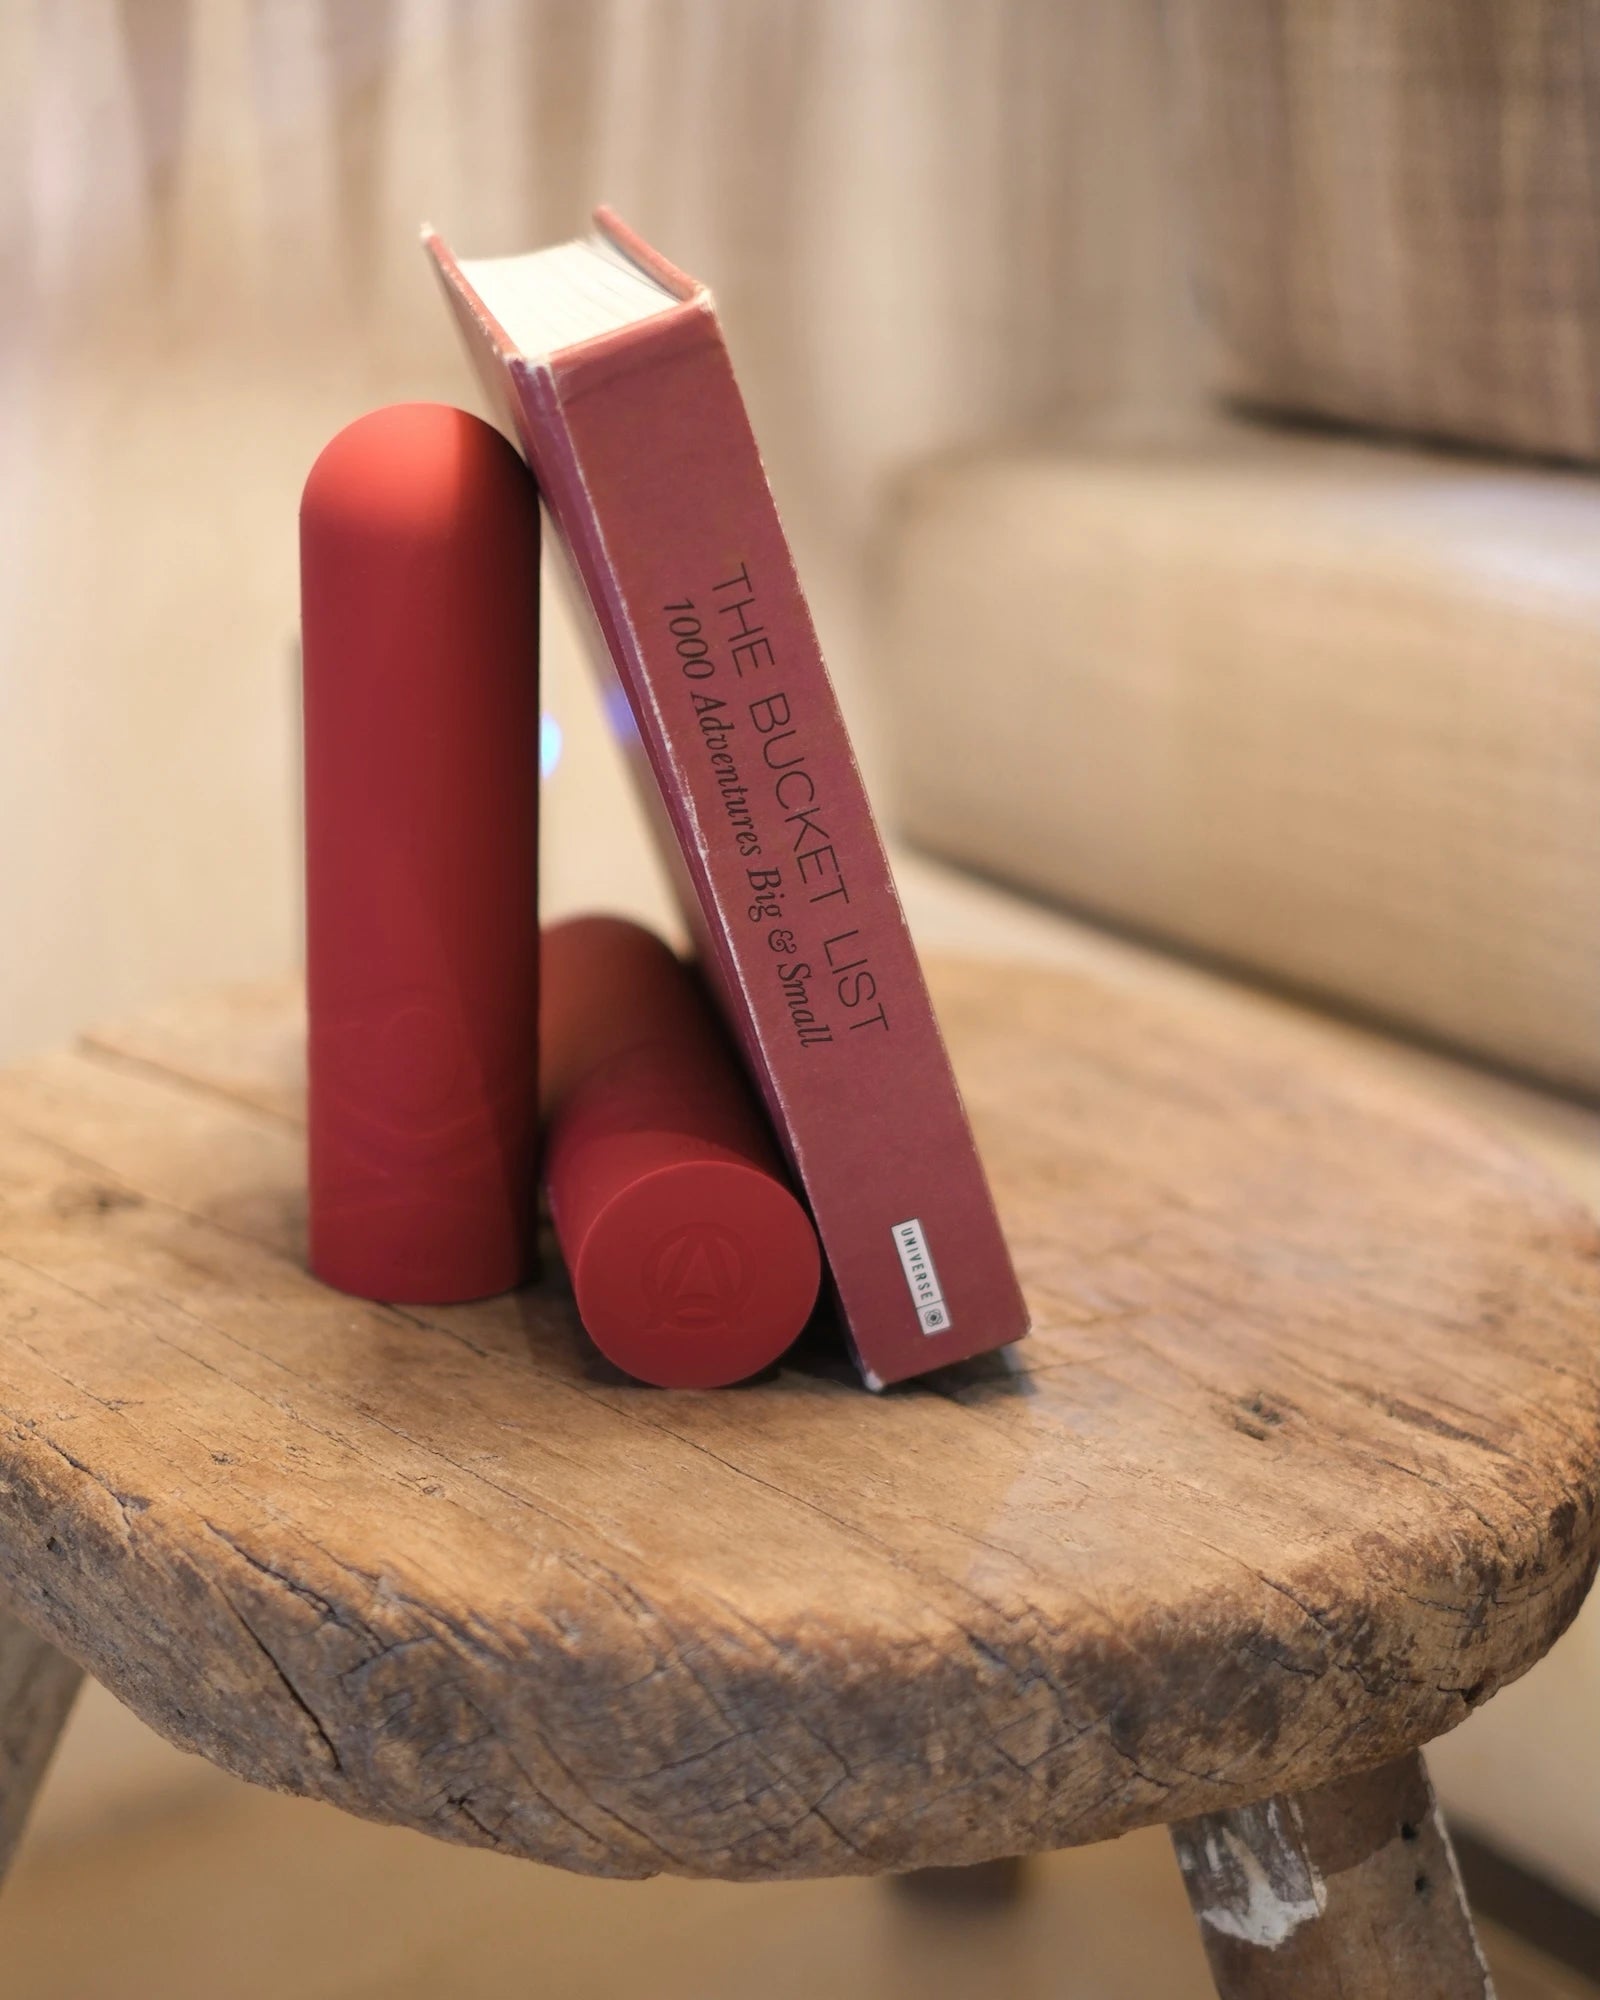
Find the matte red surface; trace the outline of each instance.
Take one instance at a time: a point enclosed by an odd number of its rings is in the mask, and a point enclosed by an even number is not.
[[[458,325],[492,406],[521,443],[595,615],[597,666],[622,684],[637,767],[707,975],[809,1204],[857,1355],[870,1384],[889,1383],[1012,1341],[1027,1330],[1026,1308],[709,295],[601,211],[596,220],[626,256],[658,273],[679,301],[648,321],[543,358],[520,356],[484,309],[442,242],[428,239]],[[723,699],[738,773],[761,844],[760,868],[781,868],[785,897],[780,920],[751,921],[752,887],[693,696]],[[747,565],[768,651],[736,661],[716,585]],[[938,1320],[925,1326],[896,1247],[897,1226],[917,1221],[943,1290]],[[688,599],[700,607],[714,644],[712,677],[686,681],[667,608]],[[802,1043],[779,975],[781,964],[804,967],[807,1004],[833,1028],[832,1041]],[[780,747],[789,772],[783,796],[752,704],[780,693],[795,725]],[[835,881],[827,855],[803,870],[796,851],[814,842],[829,845],[848,890],[821,901]],[[891,1018],[886,1030],[869,1024],[880,1003]]]
[[[361,1296],[423,1302],[467,1299],[511,1288],[531,1271],[536,1240],[538,635],[538,510],[532,481],[508,443],[480,418],[442,405],[408,404],[377,411],[348,426],[325,448],[308,478],[301,507],[310,1117],[310,1262],[318,1277]]]
[[[584,1326],[606,1357],[641,1380],[670,1388],[714,1387],[742,1380],[776,1360],[800,1332],[816,1300],[822,1266],[815,1231],[794,1194],[732,1051],[693,978],[659,939],[622,919],[589,916],[549,928],[544,939],[541,1043],[547,1126],[545,1173],[553,1219]]]

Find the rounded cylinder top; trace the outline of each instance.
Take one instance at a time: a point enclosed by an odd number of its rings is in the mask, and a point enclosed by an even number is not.
[[[393,405],[363,415],[343,428],[322,450],[307,477],[301,503],[302,521],[313,520],[320,530],[378,538],[413,536],[433,541],[469,536],[486,520],[502,523],[508,511],[536,513],[536,495],[516,451],[494,427],[472,413],[442,404],[418,402]]]

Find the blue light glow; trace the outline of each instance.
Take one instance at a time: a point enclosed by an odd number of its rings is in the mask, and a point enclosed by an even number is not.
[[[557,719],[547,711],[540,716],[540,773],[542,779],[548,780],[560,763],[563,750],[563,730]]]
[[[617,741],[625,746],[637,740],[638,732],[632,709],[621,684],[612,680],[602,692],[602,703],[608,725]]]

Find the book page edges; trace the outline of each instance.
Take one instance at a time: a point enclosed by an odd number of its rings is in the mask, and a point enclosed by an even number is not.
[[[457,301],[466,306],[479,333],[489,341],[504,366],[518,359],[532,369],[553,366],[571,354],[626,356],[628,342],[661,320],[680,317],[672,304],[664,308],[661,314],[534,355],[525,352],[492,314],[446,241],[431,225],[422,224],[420,238],[463,328]],[[615,249],[671,295],[676,307],[697,308],[715,320],[715,302],[708,286],[679,270],[640,238],[607,207],[594,210],[595,227]]]

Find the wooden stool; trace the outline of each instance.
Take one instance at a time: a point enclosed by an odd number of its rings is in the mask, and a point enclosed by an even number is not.
[[[0,1076],[0,1582],[16,1615],[0,1639],[0,1846],[13,1842],[82,1665],[167,1736],[247,1778],[450,1839],[592,1873],[763,1879],[955,1865],[1170,1824],[1220,1989],[1227,1994],[1474,1996],[1490,1990],[1417,1748],[1535,1662],[1576,1612],[1596,1564],[1600,1429],[1595,1230],[1537,1172],[1448,1116],[1262,1031],[1255,1011],[1182,1012],[1081,977],[951,964],[935,990],[1038,1322],[1025,1348],[876,1399],[824,1352],[739,1392],[666,1395],[611,1376],[579,1337],[558,1272],[527,1294],[455,1310],[368,1306],[320,1288],[302,1270],[301,1023],[292,991],[247,992],[174,1011]]]

